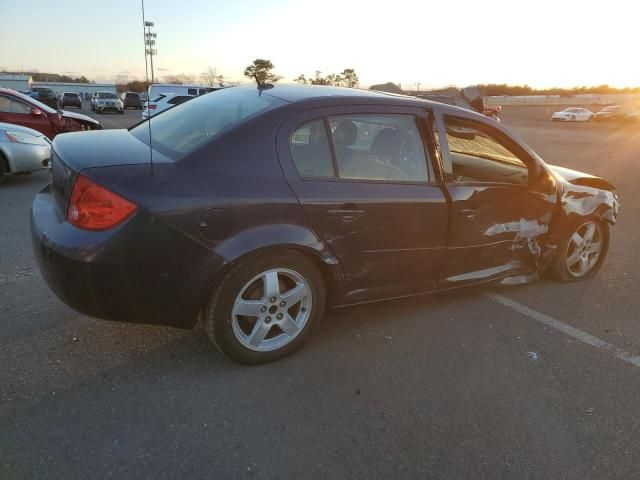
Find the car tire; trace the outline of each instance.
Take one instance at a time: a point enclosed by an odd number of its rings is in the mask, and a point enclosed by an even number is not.
[[[564,282],[572,282],[585,280],[594,276],[600,268],[607,254],[609,245],[609,226],[605,221],[595,218],[591,218],[573,224],[572,228],[569,228],[557,248],[548,272],[552,278]]]
[[[256,253],[240,262],[227,273],[203,308],[203,323],[208,337],[219,351],[232,360],[242,364],[253,365],[275,361],[288,355],[300,348],[317,328],[324,314],[326,290],[322,275],[314,263],[306,257],[294,251]],[[247,315],[238,314],[242,309],[246,309]]]
[[[8,173],[7,170],[5,162],[6,160],[3,155],[4,154],[0,153],[0,185],[4,181],[7,173]]]
[[[124,114],[124,108],[122,111],[121,109],[118,113],[122,115]]]

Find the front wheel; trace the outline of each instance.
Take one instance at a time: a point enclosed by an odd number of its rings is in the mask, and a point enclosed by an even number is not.
[[[6,173],[4,159],[1,153],[0,155],[0,184],[4,181]]]
[[[600,268],[608,251],[609,241],[609,228],[606,222],[595,219],[590,219],[571,229],[559,245],[549,271],[552,277],[558,280],[568,282],[583,280],[592,277]]]
[[[260,364],[276,360],[290,354],[302,346],[319,324],[324,313],[325,287],[322,276],[312,261],[296,252],[285,252],[258,254],[242,261],[228,273],[205,306],[203,313],[204,326],[208,336],[219,351],[234,361],[245,364]]]

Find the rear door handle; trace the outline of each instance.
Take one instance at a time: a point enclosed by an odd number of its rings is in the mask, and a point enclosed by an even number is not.
[[[332,209],[325,212],[325,215],[329,217],[339,218],[346,222],[350,222],[356,220],[366,213],[362,210],[356,209],[339,208],[341,209]]]
[[[461,211],[460,209],[460,214],[466,217],[466,218],[470,220],[474,219],[477,214],[479,213],[479,209],[462,209]]]

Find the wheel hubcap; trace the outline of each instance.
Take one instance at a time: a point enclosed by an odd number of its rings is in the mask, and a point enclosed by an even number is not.
[[[601,228],[597,222],[589,221],[580,226],[571,236],[567,251],[566,262],[567,268],[572,275],[576,277],[581,277],[587,275],[595,266],[601,254],[602,248],[603,237]]]
[[[246,284],[235,299],[232,312],[232,329],[236,337],[244,347],[254,351],[272,351],[283,347],[290,343],[305,327],[310,315],[312,304],[312,294],[310,286],[303,276],[291,269],[273,269],[255,276]]]

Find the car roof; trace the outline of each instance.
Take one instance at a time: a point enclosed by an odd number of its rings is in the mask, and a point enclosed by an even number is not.
[[[395,96],[403,98],[411,98],[403,95],[389,94],[381,92],[351,88],[311,85],[295,85],[285,84],[269,86],[261,89],[263,94],[272,96],[288,102],[293,102],[303,100],[307,100],[330,97],[347,97],[358,98],[383,99]],[[234,88],[240,88],[248,90],[257,90],[257,86],[242,86]]]
[[[485,122],[494,121],[477,112],[460,107],[430,100],[406,95],[352,88],[292,84],[277,84],[259,88],[255,86],[246,85],[229,88],[242,90],[248,92],[253,92],[257,95],[267,95],[284,101],[286,105],[295,105],[299,107],[306,103],[313,107],[328,106],[355,105],[383,105],[397,107],[412,107],[416,108],[438,110],[444,114],[449,114],[476,119]],[[215,91],[202,96],[215,95]]]
[[[285,84],[264,87],[259,89],[255,86],[247,86],[231,87],[248,91],[252,91],[259,95],[268,95],[282,100],[288,103],[308,102],[333,104],[337,101],[340,103],[393,105],[398,106],[412,106],[416,107],[435,106],[441,107],[446,105],[405,95],[352,88],[308,85],[289,85]]]

